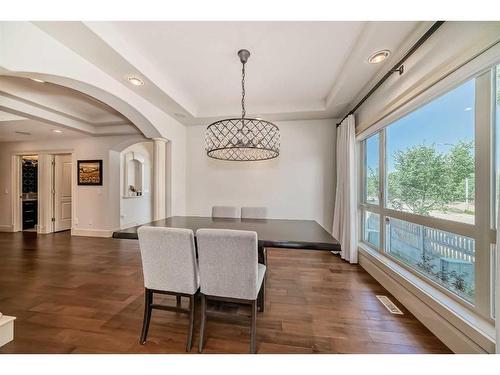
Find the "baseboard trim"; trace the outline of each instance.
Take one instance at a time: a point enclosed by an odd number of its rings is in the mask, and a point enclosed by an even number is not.
[[[14,232],[14,226],[12,225],[0,225],[0,232]]]
[[[107,238],[112,237],[112,235],[114,231],[112,230],[89,229],[74,228],[72,228],[71,231],[71,235],[73,236],[77,236],[94,237]]]
[[[120,230],[129,228],[137,226],[140,226],[151,222],[152,220],[153,222],[153,218],[147,220],[139,222],[134,222],[123,224],[120,226]]]
[[[495,344],[494,340],[490,338],[464,321],[455,316],[452,322],[449,317],[443,316],[425,300],[415,289],[410,287],[410,282],[406,281],[387,265],[364,249],[360,248],[359,255],[359,261],[360,265],[397,299],[401,303],[421,322],[455,353],[495,353]]]

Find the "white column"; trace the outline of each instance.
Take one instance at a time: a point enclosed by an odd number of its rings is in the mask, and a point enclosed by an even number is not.
[[[153,189],[153,220],[158,220],[166,217],[166,146],[167,140],[162,138],[153,138]]]

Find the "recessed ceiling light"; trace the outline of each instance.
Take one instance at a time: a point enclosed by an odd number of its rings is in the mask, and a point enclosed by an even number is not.
[[[52,132],[59,134],[63,133],[62,132],[62,130],[56,129],[52,129]]]
[[[36,82],[39,83],[44,83],[46,82],[42,80],[37,78],[30,78],[31,80]]]
[[[132,76],[127,78],[131,84],[136,85],[134,86],[139,86],[144,85],[144,83],[141,79]]]
[[[369,57],[368,62],[372,64],[376,64],[381,62],[385,60],[390,54],[390,51],[388,50],[382,50],[374,53]]]

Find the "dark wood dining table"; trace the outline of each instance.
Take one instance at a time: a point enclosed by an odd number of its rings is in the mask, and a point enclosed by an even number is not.
[[[320,225],[313,220],[256,219],[220,218],[189,216],[173,216],[168,218],[151,222],[143,225],[149,226],[192,229],[196,233],[196,229],[205,228],[245,230],[257,232],[259,249],[272,248],[300,249],[334,251],[340,251],[340,245],[338,241]],[[113,233],[113,238],[126,239],[138,239],[137,229],[141,226],[136,226],[129,228],[117,231]]]

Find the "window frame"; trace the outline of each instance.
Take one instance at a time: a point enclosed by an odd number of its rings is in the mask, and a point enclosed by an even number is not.
[[[370,209],[364,209],[362,212],[361,218],[362,222],[361,224],[362,228],[362,232],[361,230],[362,235],[361,242],[368,245],[373,248],[376,248],[378,251],[382,242],[381,239],[382,232],[381,234],[380,229],[382,227],[381,222],[381,218],[380,214]],[[365,239],[364,235],[366,230],[366,214],[369,213],[375,214],[379,216],[379,247]]]
[[[367,193],[366,189],[367,185],[367,171],[365,167],[364,169],[364,164],[367,160],[366,147],[366,141],[371,137],[368,137],[363,140],[363,144],[361,148],[363,153],[362,155],[361,164],[363,172],[361,175],[361,182],[362,180],[360,191],[360,195],[359,200],[364,203],[367,207],[371,207],[374,209],[379,206],[380,206],[382,197],[381,180],[380,175],[381,177],[380,164],[380,135],[377,131],[377,133],[372,134],[372,136],[379,134],[379,141],[378,145],[379,157],[378,155],[379,163],[379,168],[378,172],[379,176],[378,204],[370,203],[367,202]]]
[[[386,256],[410,272],[489,321],[493,323],[492,310],[492,292],[491,275],[493,255],[490,245],[496,243],[495,217],[496,181],[495,151],[500,145],[495,145],[496,71],[499,62],[497,52],[496,59],[481,67],[474,61],[475,69],[470,69],[469,74],[456,74],[445,78],[437,84],[440,88],[432,87],[404,105],[386,118],[360,134],[357,140],[359,144],[359,176],[361,180],[358,207],[361,219],[360,242]],[[422,216],[408,212],[386,208],[386,128],[408,114],[418,110],[430,102],[446,94],[471,79],[475,79],[475,112],[474,116],[475,168],[475,217],[474,224],[460,222],[428,216]],[[387,216],[412,223],[472,238],[475,240],[475,295],[473,304],[464,299],[401,261],[385,251],[385,226]],[[366,171],[364,166],[366,139],[379,133],[379,205],[364,203],[365,175]],[[366,210],[380,215],[380,243],[378,248],[364,239],[364,219]]]

